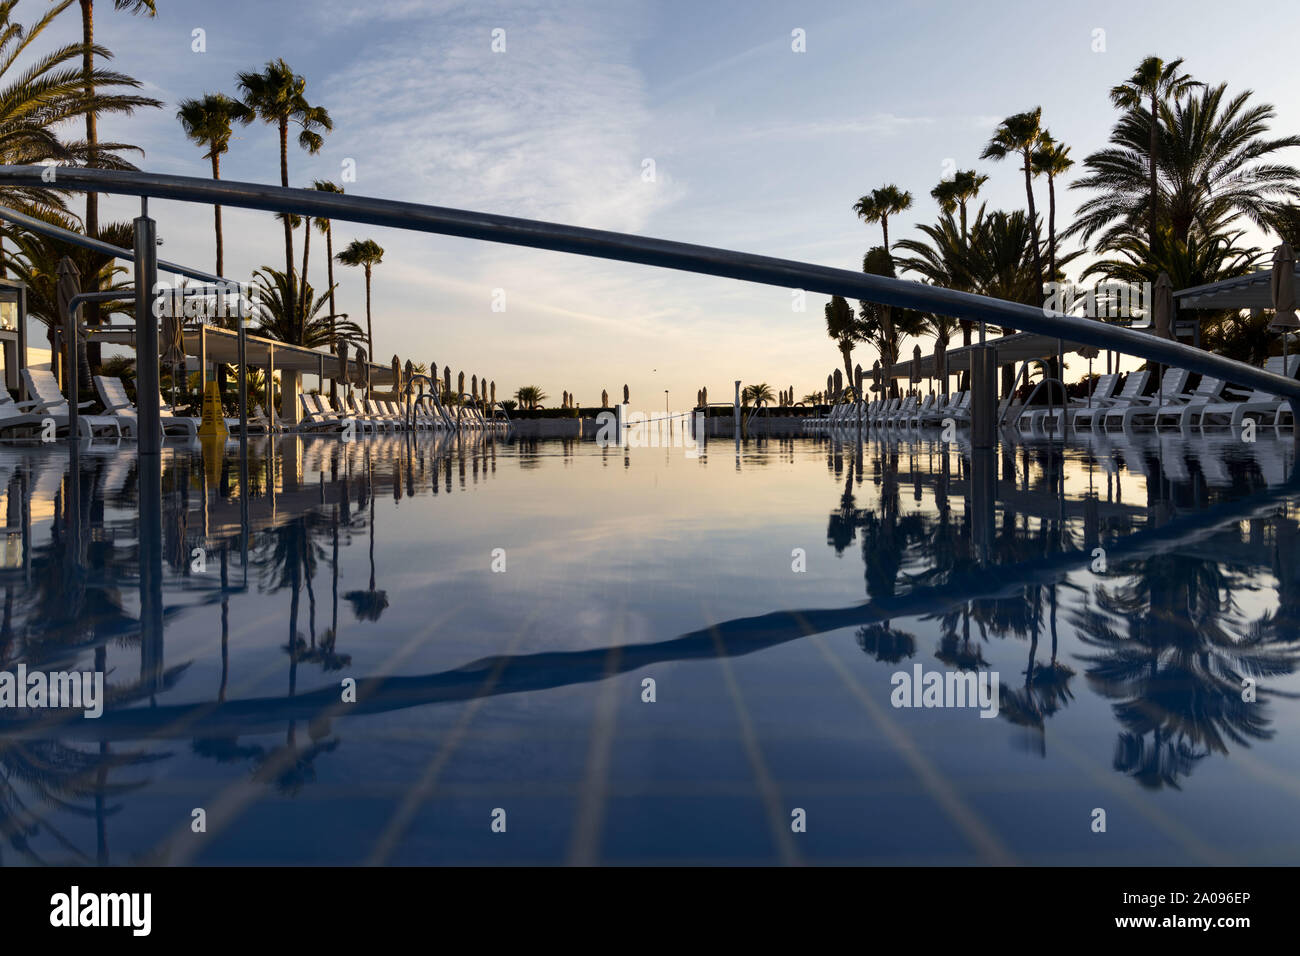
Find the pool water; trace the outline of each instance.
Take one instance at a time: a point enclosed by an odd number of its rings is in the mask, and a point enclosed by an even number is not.
[[[1300,737],[1300,495],[1290,437],[1197,439],[1157,436],[1011,444],[989,454],[936,440],[837,436],[709,442],[701,455],[678,447],[601,447],[592,441],[380,436],[345,442],[326,436],[252,440],[242,475],[237,446],[168,446],[142,503],[134,445],[0,447],[0,487],[4,492],[2,668],[105,674],[107,705],[97,720],[66,710],[0,709],[0,859],[9,864],[1140,864],[1294,864],[1300,857]],[[901,706],[896,687],[930,674],[974,675],[996,690],[997,706]]]

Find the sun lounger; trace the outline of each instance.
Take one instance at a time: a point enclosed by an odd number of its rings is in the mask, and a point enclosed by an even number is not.
[[[1175,423],[1181,432],[1188,430],[1193,422],[1208,405],[1216,403],[1220,400],[1225,384],[1221,379],[1204,375],[1195,389],[1189,394],[1176,396],[1169,400],[1156,412],[1155,426],[1158,431],[1167,423]]]
[[[1078,411],[1092,407],[1101,407],[1103,403],[1112,399],[1114,390],[1120,379],[1118,374],[1108,373],[1100,376],[1090,395],[1071,399],[1068,405],[1022,408],[1015,422],[1017,431],[1023,432],[1027,423],[1031,433],[1041,431],[1046,432],[1048,420],[1052,421],[1054,430],[1062,427],[1056,422],[1063,411],[1065,416],[1064,427],[1069,427]]]
[[[1278,418],[1284,399],[1262,390],[1255,389],[1241,401],[1207,405],[1202,411],[1199,420],[1199,427],[1202,432],[1208,427],[1227,427],[1234,431],[1242,426],[1246,417],[1256,418],[1259,422],[1272,424]],[[1267,360],[1264,369],[1293,379],[1300,364],[1300,356],[1288,356],[1284,370],[1282,357],[1273,357]]]
[[[1187,370],[1179,368],[1168,368],[1162,376],[1160,390],[1155,395],[1135,397],[1127,406],[1108,409],[1103,418],[1102,424],[1103,430],[1109,430],[1113,421],[1118,419],[1123,430],[1127,432],[1147,419],[1154,429],[1155,418],[1164,406],[1163,397],[1176,397],[1182,394],[1186,388],[1190,374]]]
[[[68,428],[70,411],[68,402],[59,389],[57,381],[52,372],[42,369],[24,368],[21,373],[28,393],[33,399],[31,413],[40,417],[54,419],[57,427]],[[116,419],[112,416],[86,415],[78,415],[78,432],[85,437],[121,437],[121,429]],[[80,402],[78,408],[90,407],[94,402]]]
[[[1085,428],[1097,432],[1097,424],[1113,409],[1126,409],[1134,402],[1141,398],[1150,375],[1149,371],[1135,371],[1130,373],[1121,391],[1112,398],[1095,401],[1091,408],[1076,409],[1072,424],[1076,431]]]

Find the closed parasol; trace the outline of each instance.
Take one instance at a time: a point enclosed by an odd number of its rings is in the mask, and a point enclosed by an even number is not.
[[[1284,369],[1287,365],[1288,349],[1288,335],[1291,330],[1300,327],[1300,321],[1297,317],[1294,273],[1295,269],[1295,255],[1290,243],[1283,242],[1275,249],[1271,277],[1271,291],[1275,314],[1269,326],[1269,330],[1282,332]]]

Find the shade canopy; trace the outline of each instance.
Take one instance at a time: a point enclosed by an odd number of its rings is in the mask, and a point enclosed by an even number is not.
[[[986,344],[996,349],[998,363],[1003,364],[1034,359],[1056,358],[1059,349],[1068,352],[1078,351],[1081,346],[1036,333],[1022,332],[986,340]],[[969,371],[972,351],[979,346],[971,345],[946,351],[942,361],[948,374]],[[936,377],[935,354],[920,357],[919,370],[920,377]],[[912,373],[914,359],[897,362],[890,370],[891,378],[908,378]]]
[[[315,350],[249,334],[246,338],[246,355],[250,366],[265,367],[273,360],[275,369],[293,371],[343,381],[338,357],[325,350]],[[238,364],[238,334],[234,331],[214,326],[192,327],[184,329],[184,351],[186,355],[226,364]],[[102,328],[89,330],[89,340],[135,348],[134,329]],[[394,373],[391,367],[369,363],[370,382],[374,385],[393,385]]]

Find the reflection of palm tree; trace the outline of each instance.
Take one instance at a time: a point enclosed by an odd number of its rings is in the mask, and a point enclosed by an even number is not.
[[[372,492],[370,496],[371,511],[369,525],[369,557],[370,567],[369,588],[365,591],[356,590],[348,592],[343,596],[352,604],[355,617],[360,621],[377,621],[388,606],[387,592],[376,588],[376,576],[374,554],[375,526],[375,498]]]
[[[1229,741],[1242,746],[1273,736],[1264,704],[1242,701],[1242,677],[1291,673],[1300,659],[1300,641],[1293,632],[1281,633],[1259,625],[1242,626],[1232,594],[1249,586],[1247,574],[1214,561],[1178,553],[1164,553],[1127,566],[1095,589],[1096,605],[1074,616],[1082,640],[1099,652],[1086,658],[1090,683],[1104,695],[1115,700],[1114,710],[1123,728],[1116,747],[1115,767],[1147,787],[1178,786],[1179,779],[1212,752],[1227,754]]]
[[[878,661],[886,663],[896,663],[914,656],[916,649],[916,639],[914,635],[893,629],[887,621],[858,628],[855,635],[858,645],[866,654]]]

